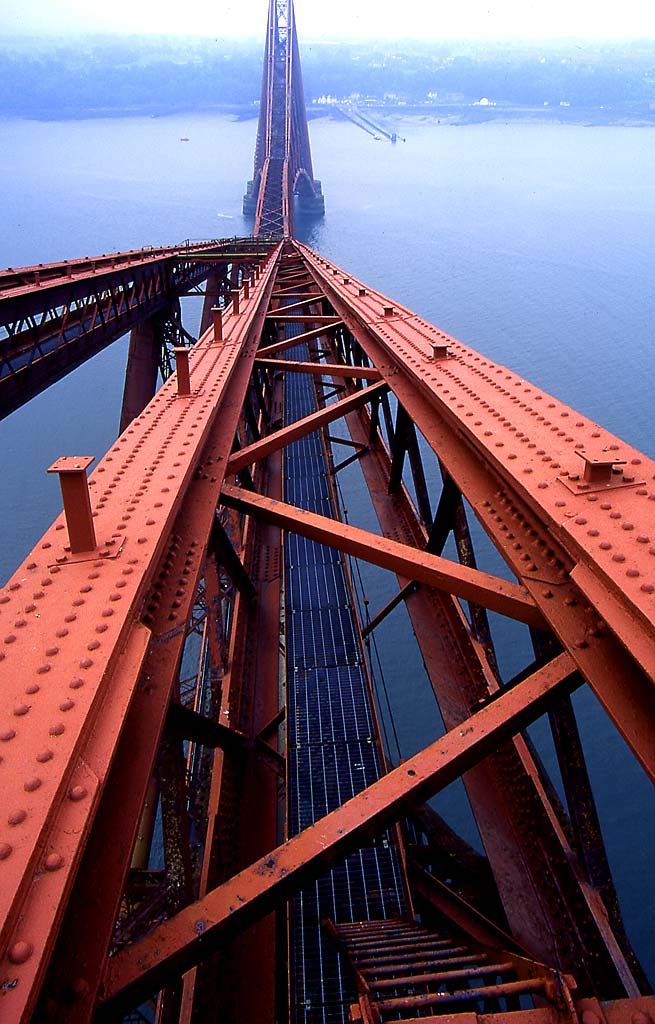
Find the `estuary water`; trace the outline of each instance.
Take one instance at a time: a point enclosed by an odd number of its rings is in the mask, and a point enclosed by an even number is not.
[[[326,218],[307,232],[306,241],[349,271],[499,362],[505,363],[654,457],[653,409],[655,306],[655,129],[502,123],[453,127],[416,116],[389,122],[406,142],[377,141],[343,119],[319,118],[310,125],[315,170],[326,196]],[[140,246],[247,233],[251,226],[241,217],[241,197],[251,170],[256,122],[209,113],[168,117],[54,122],[0,121],[0,180],[2,187],[0,266],[17,266]],[[44,470],[61,454],[103,454],[117,434],[127,343],[122,340],[0,424],[1,492],[0,578],[7,578],[61,508],[58,485]],[[655,976],[655,939],[653,935],[655,819],[653,792],[591,694],[584,691],[575,700],[612,865],[630,936],[651,977]],[[400,749],[405,758],[427,743],[441,726],[418,657],[408,654],[406,613],[399,608],[376,637]],[[439,797],[438,808],[475,843],[477,838],[457,787]],[[368,569],[362,581],[373,613],[393,592],[394,582]],[[359,496],[356,468],[343,482],[351,521],[371,526]],[[502,668],[507,677],[519,668],[523,653],[508,632]],[[549,765],[553,754],[539,728],[534,734]],[[397,755],[390,716],[385,715],[391,753]],[[187,300],[192,331],[200,300]]]

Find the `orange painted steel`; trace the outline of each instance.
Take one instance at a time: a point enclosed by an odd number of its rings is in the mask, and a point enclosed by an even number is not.
[[[465,729],[457,727],[337,809],[159,927],[129,950],[112,958],[107,969],[104,998],[112,1014],[137,1002],[159,987],[169,971],[184,971],[204,956],[218,940],[226,940],[269,911],[276,901],[289,896],[308,879],[322,873],[330,864],[358,848],[364,837],[374,834],[400,815],[411,799],[419,802],[435,793],[484,757],[499,740],[512,735],[539,715],[550,697],[568,684],[573,666],[567,655],[562,655],[470,718]]]
[[[224,341],[214,344],[210,335],[194,349],[190,361],[192,394],[178,398],[175,379],[170,380],[103,459],[89,481],[93,496],[97,551],[73,554],[63,518],[58,519],[0,595],[2,642],[0,704],[3,792],[9,814],[2,824],[1,844],[3,884],[0,894],[2,974],[16,980],[3,991],[3,1010],[13,1019],[28,1011],[33,1002],[116,747],[148,644],[149,630],[139,623],[143,601],[185,493],[194,478],[197,461],[223,403],[229,400],[229,387],[258,316],[268,304],[278,254],[273,254],[241,315],[227,318]],[[219,458],[218,472],[225,471],[225,458]]]
[[[178,297],[216,273],[215,263],[237,267],[253,262],[262,246],[251,241],[240,241],[241,252],[236,251],[232,240],[224,240],[174,247],[120,252],[93,258],[0,272],[0,415],[7,415],[134,327],[152,333],[152,317],[158,318],[160,328]],[[127,406],[140,412],[152,395],[153,390],[142,400],[140,396],[144,386],[139,366],[134,383],[134,354],[131,345],[128,367],[128,390],[136,392],[127,398]],[[163,339],[154,337],[156,357]]]
[[[494,1013],[496,1024],[582,1021],[589,1024],[642,1024],[655,1016],[617,909],[609,870],[592,875],[584,843],[602,843],[600,832],[575,818],[590,802],[571,749],[558,748],[570,821],[542,776],[537,756],[520,731],[546,710],[554,721],[570,691],[588,682],[651,779],[655,774],[655,462],[522,378],[448,335],[293,239],[294,193],[314,215],[324,209],[320,185],[313,177],[292,0],[271,0],[254,173],[244,203],[255,216],[255,233],[286,240],[234,239],[135,251],[0,272],[0,307],[7,312],[0,373],[6,375],[6,412],[132,326],[161,311],[210,273],[199,343],[175,350],[179,370],[144,409],[150,388],[133,347],[135,396],[127,403],[124,432],[87,480],[90,457],[62,457],[51,468],[61,481],[64,511],[0,593],[0,1016],[11,1023],[33,1019],[82,1024],[127,1010],[158,991],[157,1019],[190,1021],[217,1007],[229,1015],[230,979],[217,970],[217,951],[240,977],[237,1004],[273,1019],[280,933],[269,913],[338,860],[462,774],[514,941],[548,960],[547,976],[574,968],[584,998],[559,1009]],[[290,531],[394,572],[414,630],[447,733],[287,843],[278,832],[278,798],[286,763],[274,740],[285,712],[280,688],[285,575],[281,536]],[[283,450],[315,432],[356,452],[330,474],[358,459],[383,535],[284,503]],[[499,680],[484,607],[530,625],[538,660],[506,686]],[[152,834],[156,817],[145,809],[160,786],[166,898],[121,933],[133,890],[148,885],[148,837],[135,848],[139,830]],[[406,904],[489,934],[495,927],[414,862],[420,883]],[[340,400],[328,405],[317,382],[318,412],[285,423],[284,394],[294,373],[331,378]],[[462,521],[464,499],[506,563],[512,582],[477,569]],[[371,922],[365,963],[388,965],[414,942],[393,923]],[[445,1001],[417,994],[373,1003],[364,992],[353,1020]],[[190,632],[204,614],[192,702],[185,707],[181,675]],[[437,458],[445,480],[434,518],[416,430]],[[204,801],[204,832],[192,880],[187,817],[191,800]],[[462,565],[440,557],[451,528]],[[426,948],[416,946],[414,968],[433,978]],[[325,427],[342,418],[351,438],[330,438]],[[205,673],[211,690],[211,719],[202,718]],[[50,370],[44,341],[66,359]],[[294,346],[307,346],[301,362],[280,357]],[[520,991],[510,984],[483,989],[496,997]],[[107,327],[100,312],[114,304],[117,322]],[[34,363],[33,378],[22,391],[19,376]],[[407,454],[417,500],[402,472]],[[86,331],[87,351],[74,347]]]
[[[208,250],[226,246],[225,239],[191,244],[187,242],[179,245],[164,247],[146,247],[142,249],[119,251],[102,255],[14,269],[0,270],[0,299],[23,297],[32,293],[36,289],[43,290],[50,287],[56,287],[72,280],[83,279],[109,272],[131,268],[168,257],[194,253],[206,256]]]
[[[316,338],[327,337],[330,331],[342,325],[341,320],[340,322],[330,325],[327,329],[324,327],[319,327],[305,332],[290,339],[287,339],[262,347],[259,352],[260,358],[267,358],[272,355],[279,353]]]
[[[88,1021],[105,966],[117,903],[179,665],[186,626],[203,570],[203,555],[224,476],[243,472],[298,438],[341,417],[359,426],[352,435],[364,459],[373,408],[391,388],[459,484],[520,582],[513,584],[399,543],[225,484],[224,501],[242,510],[385,565],[404,581],[413,577],[541,627],[548,622],[568,652],[505,694],[496,689],[489,707],[461,725],[380,783],[374,807],[371,791],[334,814],[344,831],[322,835],[320,851],[312,830],[205,896],[196,909],[183,910],[148,938],[114,956],[105,983],[106,996],[128,1000],[129,992],[149,992],[174,964],[197,964],[216,937],[231,934],[356,843],[363,834],[398,815],[424,788],[426,792],[466,767],[480,774],[480,757],[543,710],[577,666],[599,694],[649,772],[653,773],[652,623],[644,606],[634,610],[635,588],[621,592],[620,560],[609,580],[604,561],[594,561],[596,537],[631,540],[647,553],[646,530],[652,530],[651,463],[543,393],[343,274],[311,251],[297,245],[277,248],[219,316],[188,357],[189,385],[172,378],[103,459],[88,481],[93,516],[82,516],[82,541],[72,520],[59,519],[0,595],[1,636],[0,748],[8,816],[0,839],[3,909],[2,1009],[8,1020],[25,1019],[35,1007],[52,951],[59,983],[48,983],[54,1019]],[[308,267],[339,321],[309,332],[312,343],[336,327],[330,363],[293,366],[340,378],[381,379],[314,414],[230,453],[241,412],[252,373],[278,377],[285,361],[260,358],[270,345],[272,303],[297,266]],[[582,437],[595,432],[617,457],[640,470],[632,481],[594,462],[590,471],[564,475]],[[376,365],[334,363],[345,328]],[[98,864],[111,880],[101,911],[91,903]],[[231,912],[223,900],[246,881],[243,911]],[[637,991],[617,948],[613,956],[627,992]],[[109,822],[121,834],[120,857],[102,835]],[[138,957],[162,941],[152,974]],[[161,680],[155,700],[137,684],[144,678]],[[587,523],[571,522],[570,508],[583,506]],[[526,424],[535,418],[542,433],[531,441]],[[641,577],[635,579],[642,602],[651,596]],[[426,636],[424,603],[414,627]],[[462,629],[469,629],[455,600],[449,598]],[[85,487],[84,459],[72,464]],[[242,682],[237,673],[229,682],[235,696]],[[93,942],[84,938],[102,920]],[[480,735],[476,724],[486,722],[490,731]],[[74,968],[66,952],[78,948]],[[569,419],[584,426],[561,430]],[[635,529],[625,529],[628,508]],[[169,579],[160,566],[176,566]],[[67,946],[56,943],[59,928]]]
[[[321,362],[303,362],[269,359],[258,357],[256,361],[258,365],[265,369],[282,370],[289,372],[309,373],[313,375],[320,375],[335,376],[343,378],[360,379],[375,381],[380,379],[381,375],[377,369],[354,366],[347,366],[336,364],[329,364]]]
[[[348,412],[374,399],[388,388],[385,382],[374,384],[355,393],[340,401],[309,415],[303,419],[270,434],[233,455],[228,459],[228,472],[235,475],[245,468],[303,436],[340,418]]]
[[[460,597],[537,628],[544,626],[544,621],[536,606],[526,591],[516,585],[482,572],[360,529],[254,493],[227,485],[222,488],[221,497],[224,504],[321,543],[330,545],[355,557]]]
[[[655,462],[527,381],[428,324],[412,312],[350,277],[345,285],[342,270],[297,243],[320,286],[463,491],[482,524],[521,583],[528,588],[547,622],[567,649],[650,776],[655,778],[655,705],[652,686],[655,675]],[[595,458],[604,450],[614,453],[616,468],[609,483],[590,483],[584,479],[585,460]],[[434,358],[433,344],[447,343],[449,356]]]

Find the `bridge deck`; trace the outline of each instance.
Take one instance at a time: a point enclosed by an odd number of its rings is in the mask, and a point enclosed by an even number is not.
[[[384,771],[344,557],[340,552],[295,534],[287,534],[285,545],[286,591],[289,793],[289,832],[295,835],[376,781]],[[344,977],[336,948],[320,927],[325,918],[342,922],[374,920],[398,914],[404,909],[403,885],[397,856],[387,832],[302,891],[292,904],[292,1021],[347,1021],[347,1009],[354,999],[349,978]],[[320,430],[295,441],[286,451],[285,499],[300,507],[328,516],[336,516]],[[296,372],[287,376],[285,420],[292,423],[318,409],[313,376]],[[307,345],[299,345],[289,353],[291,359],[306,360]]]

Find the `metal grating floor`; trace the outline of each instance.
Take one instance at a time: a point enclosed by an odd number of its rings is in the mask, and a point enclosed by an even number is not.
[[[289,791],[289,834],[295,834],[347,800],[380,777],[381,763],[369,695],[341,553],[289,533],[285,540]],[[356,997],[344,975],[336,947],[321,929],[321,920],[327,917],[338,923],[390,917],[403,911],[403,889],[397,857],[386,833],[304,890],[291,904],[291,987],[290,1018],[293,1024],[335,1024],[347,1021],[349,1005]],[[335,515],[319,431],[290,444],[285,455],[285,501],[331,517]],[[313,380],[309,375],[293,373],[287,376],[285,406],[287,424],[317,409]],[[297,346],[287,357],[307,360],[307,346]]]

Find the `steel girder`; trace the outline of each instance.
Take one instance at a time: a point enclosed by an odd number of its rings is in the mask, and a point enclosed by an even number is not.
[[[238,242],[228,240],[158,249],[144,249],[0,273],[0,416],[7,415],[137,325],[167,311],[178,298],[200,283],[214,270],[216,259],[229,264],[228,254],[237,264],[244,259],[244,250],[256,251],[258,247],[249,240]]]
[[[103,811],[94,861],[85,860],[76,884],[95,890],[100,860],[109,855],[102,912],[95,900],[76,902],[70,934],[83,944],[79,963],[87,964],[78,1012],[89,1014],[106,955],[124,877],[178,668],[187,623],[190,618],[229,448],[236,430],[273,285],[276,253],[263,262],[249,298],[241,297],[240,312],[226,316],[220,341],[212,329],[190,354],[192,394],[180,397],[173,377],[103,459],[89,481],[95,515],[96,550],[71,555],[63,516],[57,521],[0,597],[7,642],[0,666],[2,676],[3,770],[10,780],[5,792],[10,816],[0,850],[4,875],[1,935],[4,977],[13,979],[3,987],[3,1015],[18,1020],[32,1011],[86,844],[94,842],[94,823],[99,809]],[[8,638],[10,621],[20,621],[25,627],[16,646]],[[79,915],[91,914],[95,923],[80,928]],[[107,843],[108,829],[123,853]],[[198,464],[204,460],[208,470],[198,477]],[[70,990],[62,995],[65,1016]],[[94,960],[93,942],[100,944]]]
[[[100,987],[108,1012],[165,983],[168,1003],[177,998],[169,971],[201,964],[208,953],[270,909],[281,898],[429,792],[466,770],[479,773],[478,795],[490,790],[483,758],[581,681],[576,669],[605,694],[607,706],[651,772],[647,727],[628,729],[630,701],[643,692],[644,705],[632,706],[633,718],[651,716],[651,683],[620,635],[580,606],[566,518],[558,533],[550,505],[524,485],[523,469],[551,465],[536,446],[515,474],[511,450],[505,464],[476,417],[497,425],[496,408],[478,413],[479,398],[472,386],[456,404],[439,394],[440,371],[464,373],[467,361],[483,359],[367,289],[353,279],[296,244],[262,263],[229,311],[210,328],[191,357],[191,395],[178,395],[173,377],[102,462],[90,480],[98,550],[85,556],[69,553],[64,521],[59,519],[0,596],[4,635],[1,750],[9,776],[10,819],[0,842],[2,868],[11,874],[3,933],[3,1007],[13,1020],[32,1009],[54,950],[47,990],[53,1019],[88,1020]],[[567,650],[503,693],[472,636],[488,691],[488,706],[467,718],[465,699],[448,735],[306,833],[231,878],[207,862],[200,902],[177,912],[149,938],[123,948],[106,971],[107,950],[172,693],[174,697],[184,637],[192,615],[223,478],[236,471],[241,483],[259,485],[257,465],[291,439],[342,416],[364,428],[352,441],[365,461],[367,444],[383,444],[377,425],[387,388],[393,390],[485,523],[500,494],[509,495],[529,524],[517,517],[512,528],[492,514],[490,532],[522,586],[506,585],[518,609],[549,624]],[[274,295],[304,294],[308,282],[324,306],[308,336],[326,339],[326,376],[352,381],[352,395],[318,413],[317,420],[257,438],[276,423],[274,383],[282,368],[257,361],[258,352],[277,355],[284,346],[275,341]],[[221,713],[240,705],[253,618],[246,613],[248,584],[235,567],[243,590],[231,655]],[[472,630],[456,600],[447,596],[454,619],[421,603],[414,623],[418,635],[439,628],[465,656],[459,632]],[[213,762],[212,830],[224,829],[233,758],[241,755],[229,743]],[[413,564],[437,565],[419,550],[421,532],[411,532],[383,557],[405,580]],[[449,578],[474,584],[461,596],[478,600],[501,585],[452,565]],[[641,481],[615,483],[613,476],[578,492],[584,501],[601,487],[615,501],[642,488]],[[639,664],[649,666],[650,628],[632,612]],[[651,504],[631,512],[641,547]],[[512,375],[511,382],[562,413],[564,407]],[[353,535],[336,521],[330,527],[337,547],[353,542]],[[209,587],[210,631],[215,631],[219,589]],[[602,688],[596,668],[602,656],[615,673]],[[579,611],[594,629],[580,646]],[[547,478],[573,495],[577,480]],[[333,369],[345,353],[358,372]],[[553,818],[546,797],[537,785],[533,796]],[[249,394],[255,397],[260,414],[245,415]],[[364,350],[375,363],[367,389]],[[485,378],[509,373],[485,362]],[[285,527],[293,527],[293,511],[279,507]],[[325,523],[312,523],[324,542],[331,542]],[[407,597],[410,607],[430,588],[424,585]],[[472,426],[490,450],[471,442]],[[652,475],[650,463],[635,453],[645,474]],[[630,611],[634,595],[625,587],[624,605]],[[251,511],[263,500],[242,496]],[[620,601],[622,588],[615,581],[611,596]],[[516,739],[526,771],[530,759]],[[98,897],[98,871],[107,883]],[[585,568],[597,572],[592,551]],[[212,663],[222,659],[219,642]],[[587,653],[600,640],[600,652]]]

